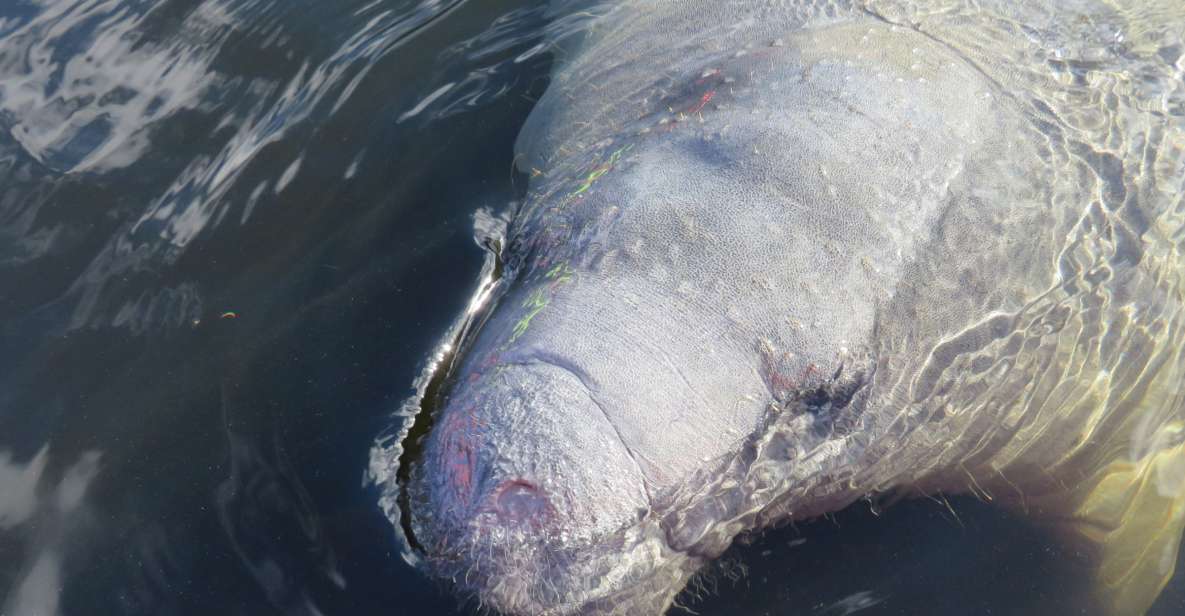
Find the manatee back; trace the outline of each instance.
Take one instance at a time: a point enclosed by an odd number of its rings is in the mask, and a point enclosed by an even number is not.
[[[1120,454],[1143,457],[1155,433],[1183,419],[1185,408],[1167,389],[1153,393],[1150,383],[1168,383],[1182,370],[1179,352],[1185,308],[1185,216],[1180,189],[1185,181],[1185,63],[1181,56],[1185,11],[1178,3],[1142,3],[1116,9],[1089,2],[1059,3],[1057,10],[992,2],[981,11],[940,10],[921,4],[875,3],[885,19],[900,20],[958,52],[991,82],[1001,105],[1010,109],[995,138],[997,155],[967,169],[966,181],[950,190],[946,208],[915,255],[882,313],[880,406],[895,410],[898,424],[925,428],[885,439],[869,456],[892,450],[869,468],[868,477],[919,480],[936,473],[935,486],[967,485],[965,468],[1008,469],[1017,476],[1049,476],[1052,469],[1075,477]],[[1098,433],[1114,434],[1124,446],[1090,446]]]
[[[628,0],[620,2],[554,2],[561,13],[579,10],[600,14],[575,40],[570,37],[555,46],[557,66],[548,89],[535,107],[516,144],[521,169],[542,169],[617,132],[651,100],[655,85],[670,77],[674,84],[721,56],[767,46],[804,27],[846,21],[861,13],[848,0],[761,0],[746,2],[707,0],[672,1]]]
[[[567,581],[632,580],[639,570],[665,582],[658,600],[664,603],[694,564],[723,550],[737,533],[771,521],[829,512],[880,490],[973,491],[1078,532],[1097,552],[1111,613],[1138,613],[1170,576],[1185,510],[1185,404],[1178,386],[1185,378],[1182,257],[1185,252],[1184,168],[1179,5],[1145,5],[1142,13],[1071,1],[1054,13],[1034,4],[997,1],[912,3],[712,2],[606,2],[609,12],[581,42],[566,46],[554,80],[520,137],[521,166],[532,175],[531,192],[509,231],[505,293],[467,346],[449,409],[501,427],[487,447],[499,473],[527,470],[529,484],[596,495],[585,512],[623,533],[581,536],[594,549],[600,537],[646,547],[651,560],[596,556],[614,575],[589,576],[577,567]],[[617,452],[610,477],[642,477],[623,500],[583,488],[587,462],[609,443]],[[473,391],[499,379],[522,403],[461,405]],[[868,361],[855,394],[839,376],[850,372],[848,350]]]
[[[709,225],[734,235],[725,241],[751,274],[773,281],[774,297],[726,285],[734,302],[702,299],[733,310],[732,346],[739,355],[764,338],[794,350],[866,343],[877,360],[872,394],[858,430],[835,457],[773,471],[759,461],[731,471],[752,478],[758,467],[783,503],[817,502],[797,513],[826,510],[846,497],[818,498],[835,487],[823,478],[858,468],[846,482],[860,492],[906,484],[919,488],[1041,494],[1071,479],[1132,462],[1145,473],[1177,445],[1185,410],[1175,384],[1185,378],[1182,261],[1185,220],[1181,198],[1185,167],[1185,99],[1181,39],[1185,19],[1177,2],[1143,3],[1117,8],[1094,2],[1059,3],[1055,10],[1030,3],[872,2],[859,9],[843,3],[621,2],[580,44],[572,46],[518,142],[523,168],[562,178],[566,164],[591,172],[622,148],[622,136],[653,144],[623,155],[617,170],[638,185],[630,195],[588,189],[587,211],[569,210],[570,219],[589,219],[596,208],[618,204],[635,223],[620,228],[657,230],[681,216],[710,221],[721,212],[685,209],[664,222],[658,201],[675,196],[758,208]],[[783,59],[783,69],[759,73],[766,90],[739,102],[719,93],[753,85],[725,71],[771,53]],[[654,288],[659,257],[637,259],[614,276]],[[799,335],[771,307],[771,299],[786,312],[825,321],[830,329]],[[782,220],[755,221],[774,202],[797,203]],[[708,264],[700,274],[706,290],[730,276]],[[823,86],[830,79],[858,78],[854,66],[872,80],[842,87]],[[526,218],[546,227],[546,214],[528,211]],[[722,441],[723,452],[738,447],[735,440]],[[741,513],[763,505],[748,500]],[[767,518],[786,512],[771,506]],[[650,207],[635,197],[650,194]]]

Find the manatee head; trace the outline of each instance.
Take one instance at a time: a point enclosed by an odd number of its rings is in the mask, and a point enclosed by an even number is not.
[[[646,478],[582,378],[581,371],[554,358],[530,354],[503,361],[472,362],[460,373],[427,441],[410,486],[412,521],[416,539],[425,548],[433,574],[453,581],[460,591],[501,612],[516,614],[567,613],[632,609],[650,613],[661,612],[694,568],[686,556],[669,549],[652,511]]]
[[[895,398],[877,392],[877,381],[892,384],[896,365],[882,360],[880,308],[893,302],[906,272],[956,194],[970,195],[990,153],[991,84],[950,51],[919,34],[873,22],[858,21],[786,34],[785,45],[704,58],[657,79],[648,62],[626,62],[603,78],[642,101],[589,107],[569,89],[581,73],[579,61],[548,90],[524,132],[541,169],[507,234],[505,293],[464,348],[409,484],[412,529],[434,572],[499,611],[520,614],[661,614],[699,566],[724,551],[737,534],[784,519],[803,518],[837,509],[888,482],[882,438],[903,439]],[[603,123],[570,116],[572,105]],[[591,54],[598,78],[603,55]]]

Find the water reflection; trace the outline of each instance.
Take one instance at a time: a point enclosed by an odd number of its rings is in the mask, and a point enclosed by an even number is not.
[[[223,607],[237,613],[374,613],[394,604],[446,612],[456,605],[395,557],[391,527],[358,477],[368,451],[429,345],[451,322],[442,309],[464,310],[465,281],[481,267],[481,254],[469,238],[469,213],[481,206],[502,207],[514,198],[509,144],[546,72],[547,56],[523,53],[538,45],[541,8],[523,2],[208,0],[81,0],[62,2],[10,2],[0,5],[0,339],[0,611],[7,613],[206,613]],[[447,83],[458,84],[427,105],[423,96]]]
[[[0,451],[0,493],[3,497],[0,501],[0,529],[6,530],[24,523],[33,513],[37,506],[36,488],[48,458],[48,449],[44,446],[27,464],[12,463],[10,451]]]
[[[87,2],[43,2],[34,4],[26,14],[6,20],[0,56],[0,69],[5,77],[0,82],[0,103],[10,135],[31,158],[57,172],[103,171],[126,166],[138,160],[150,145],[146,128],[151,122],[197,106],[217,77],[208,67],[232,26],[233,15],[224,4],[201,4],[183,23],[176,36],[165,41],[145,41],[140,34],[159,3],[129,3],[94,0]]]
[[[74,548],[80,534],[95,532],[95,522],[88,513],[85,499],[88,488],[100,470],[101,452],[88,450],[62,472],[55,485],[45,474],[49,458],[49,447],[45,446],[26,464],[13,462],[10,452],[0,450],[0,529],[22,538],[24,556],[13,560],[26,563],[18,572],[8,597],[1,605],[4,614],[57,614],[62,586],[63,560],[76,556]],[[12,543],[12,535],[4,537],[5,543]]]

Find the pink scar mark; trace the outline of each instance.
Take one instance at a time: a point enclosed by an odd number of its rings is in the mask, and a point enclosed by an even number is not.
[[[501,359],[501,355],[498,351],[489,353],[479,362],[474,371],[469,374],[467,378],[468,382],[473,383],[478,381],[485,377],[489,372],[498,366]]]
[[[688,111],[688,114],[692,115],[698,113],[714,98],[716,91],[714,90],[708,90],[700,99],[697,105]]]
[[[764,347],[760,349],[761,369],[761,375],[776,397],[784,396],[802,388],[810,382],[811,378],[817,374],[819,370],[818,366],[812,362],[803,367],[796,376],[787,370],[793,365],[795,359],[793,353],[779,353],[770,347]]]
[[[480,444],[477,434],[478,424],[470,412],[447,413],[441,426],[443,449],[442,459],[447,483],[452,489],[460,505],[467,508],[472,501],[475,481],[475,470],[477,462],[477,449]]]
[[[792,391],[798,387],[800,380],[794,378],[781,370],[779,361],[768,353],[764,351],[761,355],[763,374],[768,384],[779,394]],[[784,361],[789,359],[789,354],[782,354],[781,359]]]

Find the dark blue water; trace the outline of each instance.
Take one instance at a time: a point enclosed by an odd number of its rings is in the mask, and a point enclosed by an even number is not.
[[[557,23],[537,1],[269,0],[1,0],[0,25],[0,614],[469,614],[477,610],[406,564],[366,477],[368,455],[440,339],[466,305],[484,256],[473,239],[473,213],[480,208],[502,209],[521,196],[526,180],[513,171],[511,144],[546,81],[552,57],[540,45],[544,31]],[[680,600],[697,614],[961,614],[1069,613],[1084,576],[1043,534],[972,499],[942,504],[923,499],[874,514],[865,506],[754,538],[737,548]],[[1156,614],[1180,614],[1185,600],[1179,575],[1157,605]]]

